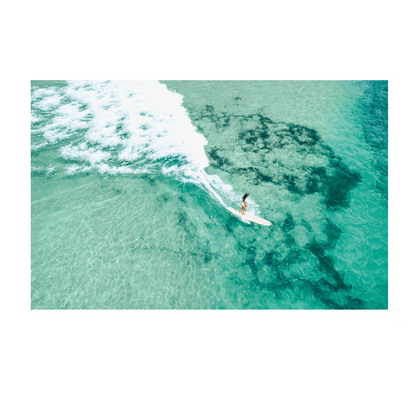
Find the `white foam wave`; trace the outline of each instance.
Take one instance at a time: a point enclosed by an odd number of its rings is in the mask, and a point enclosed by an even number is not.
[[[79,166],[74,164],[67,167],[65,172],[67,175],[71,175],[75,173],[80,170],[81,170],[81,166]]]
[[[57,93],[57,88],[55,87],[39,88],[41,87],[34,87],[32,90],[32,100],[34,100],[45,97],[46,96],[56,95]]]
[[[37,102],[32,105],[37,108],[44,111],[49,111],[51,108],[56,107],[60,104],[62,98],[59,94],[56,94],[45,97],[43,100]]]
[[[53,143],[57,142],[58,140],[62,140],[63,138],[67,137],[67,135],[65,131],[63,131],[49,130],[44,133],[44,137],[47,141],[47,142],[52,144]]]
[[[133,169],[129,167],[126,166],[118,167],[113,166],[113,167],[108,166],[108,164],[102,164],[98,166],[98,169],[100,173],[106,173],[114,175],[121,174],[135,174],[150,173],[150,170],[146,168],[141,168]]]
[[[35,123],[41,120],[41,118],[32,111],[31,114],[31,123]]]
[[[99,162],[109,159],[112,155],[108,152],[102,152],[104,151],[88,148],[85,143],[78,146],[74,146],[70,145],[64,147],[60,149],[61,156],[67,159],[76,159],[89,162],[93,165]]]
[[[88,82],[75,81],[60,89],[37,89],[33,93],[35,99],[34,106],[42,110],[49,109],[54,116],[52,122],[42,128],[45,139],[52,144],[64,139],[70,139],[82,128],[82,134],[75,137],[79,140],[82,136],[82,143],[77,145],[66,145],[59,150],[63,158],[85,162],[88,166],[69,165],[65,171],[69,175],[90,168],[96,168],[100,173],[117,174],[138,174],[148,172],[156,167],[165,175],[173,176],[183,182],[192,182],[203,188],[214,198],[225,206],[224,198],[229,202],[238,202],[241,198],[235,194],[231,185],[224,184],[218,176],[207,174],[204,169],[210,164],[203,148],[208,143],[204,136],[197,132],[182,104],[183,97],[176,93],[169,91],[165,85],[155,81],[140,82],[136,81]],[[256,205],[251,200],[251,212],[256,212]],[[138,169],[137,163],[145,165]]]
[[[71,137],[77,130],[84,130],[89,128],[89,124],[86,119],[92,114],[88,109],[81,111],[79,103],[71,103],[60,106],[53,112],[54,116],[53,121],[42,128],[45,138],[51,143]]]
[[[93,169],[94,166],[81,165],[72,164],[67,167],[65,171],[65,174],[70,175],[74,174],[78,172],[85,172],[90,170]]]
[[[33,144],[31,147],[32,150],[42,147],[50,143],[47,141],[44,142],[38,143],[37,144]]]

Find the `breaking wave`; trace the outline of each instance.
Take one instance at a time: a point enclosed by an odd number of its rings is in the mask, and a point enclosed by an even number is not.
[[[240,196],[236,195],[231,185],[223,183],[219,176],[206,174],[205,169],[210,164],[204,149],[208,143],[205,137],[193,126],[186,109],[182,106],[183,96],[177,93],[169,91],[165,85],[155,81],[72,81],[62,87],[38,88],[32,89],[32,135],[36,136],[32,143],[32,149],[46,149],[52,145],[57,149],[58,155],[66,163],[65,174],[71,175],[90,170],[95,170],[101,174],[129,174],[160,173],[174,178],[182,182],[192,182],[206,191],[221,204],[225,206],[231,202],[239,203]],[[258,205],[250,201],[250,212],[259,215]]]

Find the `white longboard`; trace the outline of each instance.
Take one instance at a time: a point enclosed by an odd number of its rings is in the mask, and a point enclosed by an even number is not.
[[[242,218],[262,225],[269,226],[271,225],[271,222],[268,221],[259,217],[257,217],[247,213],[244,215],[243,215],[238,211],[230,207],[226,208],[231,212],[238,216]]]

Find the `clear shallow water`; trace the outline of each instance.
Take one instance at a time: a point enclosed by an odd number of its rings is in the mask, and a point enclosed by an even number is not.
[[[32,82],[32,309],[86,308],[97,309],[168,309],[187,308],[264,309],[338,309],[342,308],[387,309],[387,82],[287,82],[245,81],[199,82]],[[236,207],[244,192],[250,193],[248,211],[272,221],[272,227],[244,223],[227,211],[226,206]]]

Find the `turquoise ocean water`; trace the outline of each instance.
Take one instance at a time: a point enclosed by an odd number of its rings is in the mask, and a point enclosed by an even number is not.
[[[33,81],[31,88],[31,309],[386,309],[388,305],[388,157],[388,84],[383,81],[239,81],[83,82]],[[241,196],[248,192],[249,212],[273,222],[270,227],[242,221],[228,212],[226,206],[238,208]]]

